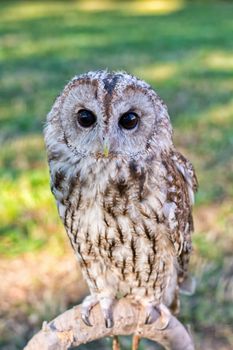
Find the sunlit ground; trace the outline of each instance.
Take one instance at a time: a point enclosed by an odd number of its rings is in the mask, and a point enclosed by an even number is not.
[[[86,292],[76,262],[58,218],[54,201],[50,192],[48,171],[42,135],[42,129],[45,117],[58,93],[71,77],[84,71],[105,68],[116,70],[126,70],[150,82],[168,105],[175,132],[174,136],[177,147],[194,163],[198,175],[200,187],[194,212],[196,225],[192,269],[198,283],[196,294],[191,297],[182,297],[181,321],[191,325],[198,350],[230,350],[233,346],[232,330],[233,318],[233,262],[232,258],[233,242],[233,48],[233,3],[229,1],[163,1],[70,1],[46,2],[0,1],[0,137],[1,146],[0,165],[0,222],[0,270],[1,274],[0,293],[0,348],[7,350],[20,349],[31,336],[41,325],[42,320],[48,320],[81,299]],[[129,338],[122,338],[124,349],[129,349]],[[109,348],[110,343],[101,344],[102,349]],[[141,350],[151,347],[142,343]]]

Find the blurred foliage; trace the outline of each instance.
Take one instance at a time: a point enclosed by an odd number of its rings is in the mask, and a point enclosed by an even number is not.
[[[3,260],[19,259],[29,252],[38,257],[45,250],[61,256],[66,253],[65,237],[49,187],[49,177],[42,134],[45,117],[58,93],[72,76],[90,70],[103,69],[128,71],[148,81],[159,93],[168,105],[175,132],[174,136],[176,145],[195,165],[200,185],[195,212],[197,230],[194,236],[195,253],[191,267],[198,280],[197,293],[190,298],[183,298],[181,318],[192,325],[200,348],[211,349],[230,349],[233,344],[229,329],[233,319],[229,298],[225,294],[227,282],[233,276],[229,270],[229,257],[232,253],[233,203],[233,58],[232,53],[233,5],[232,1],[184,1],[180,0],[146,1],[0,1],[0,141],[1,145],[0,164],[0,217],[1,221],[0,238],[0,252]],[[8,346],[10,338],[4,334],[0,340],[4,349],[19,349],[31,334],[30,327],[38,327],[38,320],[33,326],[29,323],[24,330],[20,330]],[[24,315],[32,314],[33,303],[28,306],[24,305]],[[56,314],[56,306],[53,312],[41,313],[41,320],[45,315],[49,319]],[[0,335],[5,328],[0,323]],[[127,338],[124,347],[128,348]],[[23,320],[27,325],[27,316]]]

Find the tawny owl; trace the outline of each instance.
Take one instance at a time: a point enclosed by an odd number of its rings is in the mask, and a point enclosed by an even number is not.
[[[128,295],[144,305],[147,311],[145,322],[150,323],[155,309],[162,314],[164,305],[172,308],[177,297],[177,289],[185,281],[191,248],[191,233],[193,229],[192,206],[197,185],[196,177],[191,163],[175,149],[172,139],[172,129],[166,106],[158,95],[147,83],[123,72],[111,73],[104,71],[96,71],[74,77],[66,86],[55,102],[47,118],[45,135],[51,179],[51,188],[57,202],[57,207],[91,293],[83,302],[82,313],[83,320],[87,325],[91,325],[89,318],[91,308],[99,301],[106,323],[106,327],[111,327],[114,321],[112,317],[112,305],[115,298]]]

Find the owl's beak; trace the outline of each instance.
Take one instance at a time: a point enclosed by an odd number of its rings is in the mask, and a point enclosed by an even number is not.
[[[108,157],[109,153],[109,142],[108,138],[105,138],[104,140],[103,149],[103,153],[105,157]]]

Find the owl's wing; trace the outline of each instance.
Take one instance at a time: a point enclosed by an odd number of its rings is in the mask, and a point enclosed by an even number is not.
[[[193,229],[192,206],[194,202],[194,194],[198,188],[198,184],[194,169],[192,165],[183,155],[176,151],[173,151],[168,162],[169,163],[168,170],[171,179],[168,188],[168,202],[175,207],[174,214],[171,218],[173,221],[169,223],[169,216],[168,218],[168,222],[170,229],[170,238],[174,245],[179,266],[178,271],[178,278],[179,286],[187,282],[188,274],[188,268],[189,260],[192,248],[191,235]]]
[[[194,194],[198,189],[198,183],[194,168],[191,162],[185,158],[182,154],[177,151],[175,153],[174,151],[172,158],[178,170],[183,177],[187,186],[189,195],[190,203],[192,206],[194,203]]]

